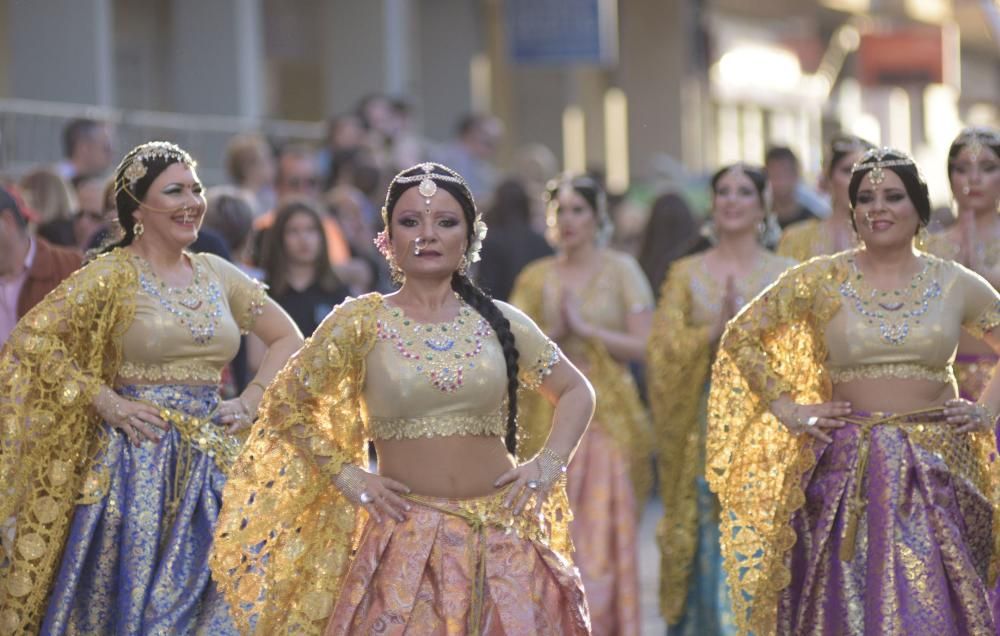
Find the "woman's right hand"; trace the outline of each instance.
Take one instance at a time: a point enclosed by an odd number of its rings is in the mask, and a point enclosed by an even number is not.
[[[787,397],[783,397],[771,403],[771,412],[788,430],[794,434],[806,433],[826,443],[832,442],[832,438],[825,431],[842,428],[846,423],[838,418],[846,416],[852,412],[851,403],[840,401],[809,405],[798,404]]]
[[[158,427],[162,431],[169,431],[169,424],[160,418],[158,409],[150,404],[124,398],[105,386],[98,394],[93,403],[98,413],[107,423],[123,432],[132,444],[139,447],[144,439],[158,443],[160,436],[153,430]]]
[[[726,280],[724,293],[720,307],[720,312],[714,324],[710,335],[712,342],[717,342],[722,336],[728,323],[736,314],[740,308],[740,300],[738,291],[735,285],[735,279],[730,275]]]
[[[410,493],[410,488],[390,478],[369,472],[353,464],[345,464],[334,478],[334,484],[351,502],[364,508],[380,524],[383,514],[401,522],[405,520],[405,513],[411,509],[410,504],[399,495]]]

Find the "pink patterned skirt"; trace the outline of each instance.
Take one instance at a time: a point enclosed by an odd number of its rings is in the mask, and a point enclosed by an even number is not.
[[[528,510],[516,517],[502,507],[503,492],[481,498],[458,500],[412,496],[412,507],[403,523],[387,519],[378,524],[369,519],[326,631],[327,636],[352,634],[439,635],[570,635],[590,633],[590,619],[579,575],[574,565],[546,545],[542,518]]]
[[[591,613],[593,632],[596,636],[638,636],[640,632],[640,615],[638,583],[637,521],[638,515],[627,456],[595,420],[584,435],[567,473],[567,488],[573,519],[570,525],[572,538],[576,549],[575,558],[580,570]]]

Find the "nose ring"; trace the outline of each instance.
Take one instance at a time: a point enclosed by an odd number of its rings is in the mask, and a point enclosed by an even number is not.
[[[417,256],[421,255],[422,250],[426,248],[427,241],[423,237],[419,237],[414,240],[414,255]]]

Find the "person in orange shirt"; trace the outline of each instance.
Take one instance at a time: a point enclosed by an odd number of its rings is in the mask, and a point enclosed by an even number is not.
[[[278,203],[289,197],[304,197],[318,201],[320,193],[320,179],[317,166],[317,155],[310,147],[294,144],[283,147],[278,153],[275,186]],[[323,216],[323,226],[329,248],[330,262],[335,265],[347,265],[351,260],[351,252],[347,241],[336,219],[328,215]],[[263,236],[274,225],[276,210],[272,210],[254,220],[254,228],[258,234],[258,245],[263,245]]]

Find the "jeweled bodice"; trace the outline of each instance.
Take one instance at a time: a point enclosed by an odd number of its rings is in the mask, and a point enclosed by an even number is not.
[[[181,288],[173,288],[165,284],[154,272],[146,260],[132,254],[128,260],[136,269],[138,285],[135,303],[135,318],[123,335],[123,359],[119,377],[132,381],[145,382],[177,381],[218,382],[223,368],[232,360],[239,348],[241,332],[248,331],[264,305],[264,289],[222,258],[207,254],[188,254],[193,276],[190,284]]]
[[[377,340],[367,358],[364,393],[370,435],[375,439],[393,439],[458,435],[479,435],[502,436],[506,430],[507,365],[501,346],[492,326],[464,302],[453,320],[436,323],[422,323],[411,319],[401,309],[384,300],[376,313]],[[510,322],[520,356],[522,376],[544,374],[555,361],[551,342],[524,315],[503,303],[497,303]]]

